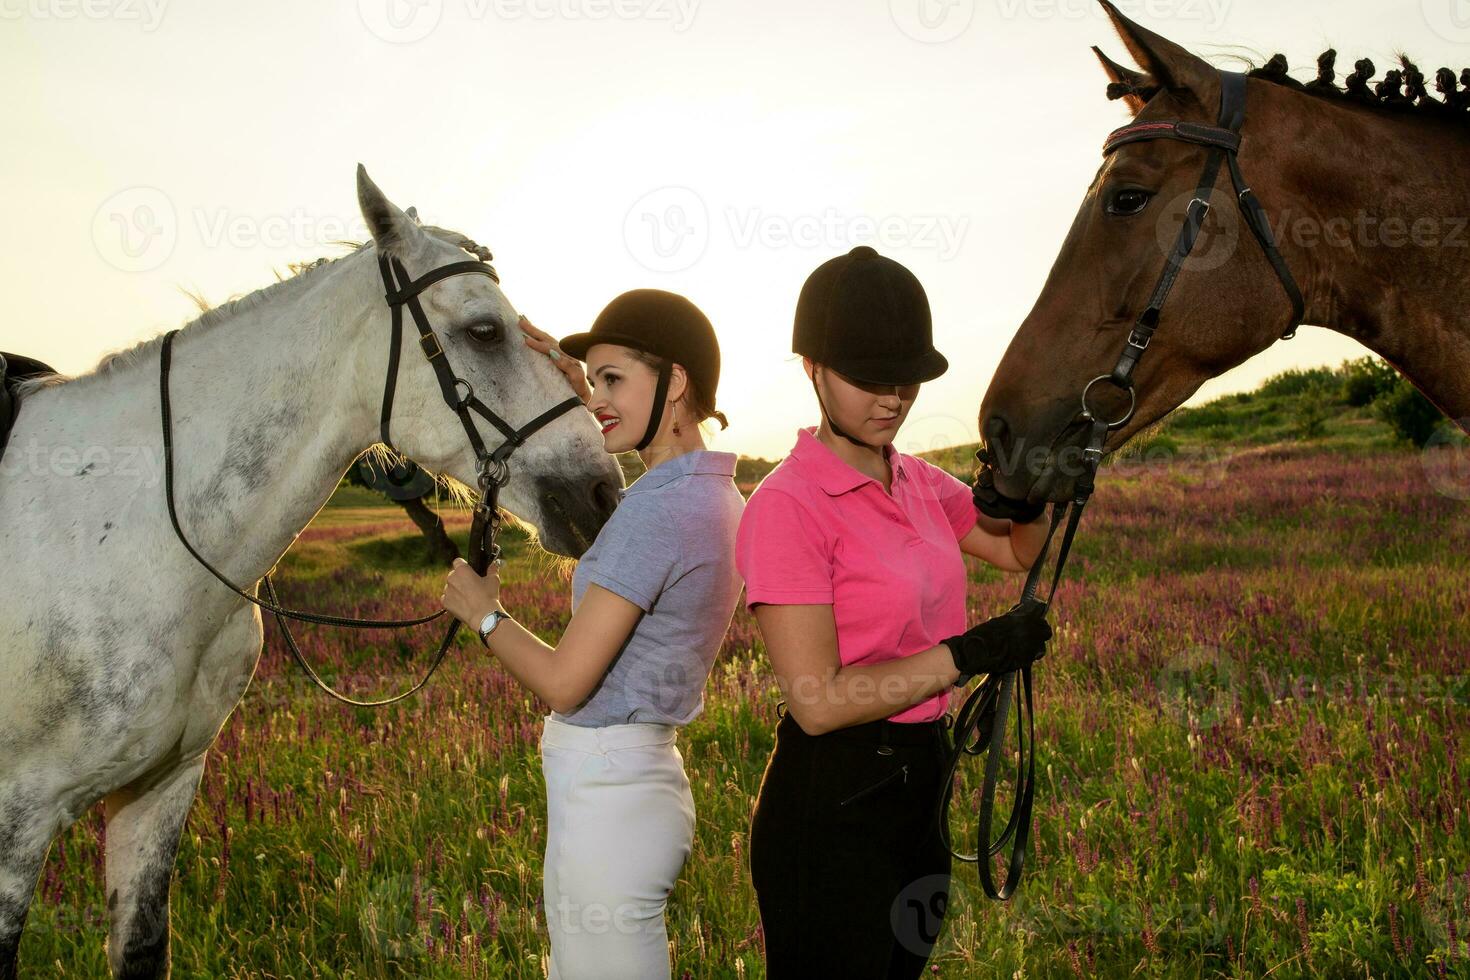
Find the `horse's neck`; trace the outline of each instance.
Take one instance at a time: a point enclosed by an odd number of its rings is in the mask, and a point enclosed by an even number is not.
[[[1294,260],[1310,271],[1308,320],[1354,338],[1392,363],[1454,419],[1470,418],[1470,233],[1470,187],[1459,177],[1466,152],[1466,140],[1448,128],[1420,120],[1354,113],[1355,123],[1338,147],[1318,147],[1307,175],[1314,190],[1304,209],[1312,218],[1314,242],[1293,241]]]
[[[183,332],[174,338],[170,377],[175,501],[180,524],[196,549],[243,588],[267,573],[327,500],[356,455],[374,440],[371,412],[357,386],[354,330],[370,312],[368,299],[351,293],[349,268],[322,271],[336,281],[306,284],[297,294],[240,313],[208,329]],[[338,261],[347,268],[357,256]]]

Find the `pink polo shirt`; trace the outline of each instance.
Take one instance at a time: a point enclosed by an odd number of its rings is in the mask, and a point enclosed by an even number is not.
[[[745,582],[747,608],[759,604],[832,604],[842,665],[876,664],[924,651],[967,628],[966,600],[967,572],[958,543],[977,523],[971,488],[939,467],[888,446],[883,450],[893,472],[891,496],[880,482],[857,471],[815,437],[815,427],[799,428],[794,449],[762,481],[748,500],[736,536],[736,565]],[[921,722],[941,717],[948,707],[949,689],[893,715],[892,722]]]

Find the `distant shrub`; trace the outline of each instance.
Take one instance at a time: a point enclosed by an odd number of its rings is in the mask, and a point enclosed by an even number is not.
[[[1179,455],[1180,447],[1178,441],[1159,429],[1154,431],[1142,433],[1132,440],[1110,459],[1115,458],[1148,462],[1159,462],[1173,459]]]
[[[1330,393],[1334,398],[1340,389],[1341,383],[1339,376],[1330,368],[1323,367],[1307,369],[1290,369],[1282,373],[1271,377],[1262,383],[1257,393],[1267,397],[1294,396],[1311,393]]]
[[[1395,369],[1378,357],[1365,357],[1351,361],[1345,361],[1338,371],[1342,379],[1341,399],[1351,407],[1365,407],[1393,389],[1400,377]]]
[[[1329,412],[1327,408],[1320,400],[1309,399],[1304,400],[1299,411],[1295,417],[1291,428],[1294,436],[1304,440],[1316,439],[1324,435]]]
[[[1394,387],[1375,401],[1374,406],[1379,416],[1393,428],[1398,435],[1419,447],[1423,447],[1437,427],[1445,419],[1443,413],[1408,381],[1397,377]]]
[[[1230,416],[1226,409],[1216,401],[1198,407],[1182,409],[1170,416],[1168,426],[1171,431],[1187,431],[1203,429],[1229,424]]]

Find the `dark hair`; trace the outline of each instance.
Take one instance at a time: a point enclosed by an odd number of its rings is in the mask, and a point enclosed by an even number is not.
[[[712,397],[694,377],[686,372],[686,391],[683,401],[698,425],[710,418],[718,420],[722,430],[728,428],[729,423],[724,413],[714,409]],[[628,348],[630,354],[633,358],[656,372],[664,366],[665,358],[634,348]]]

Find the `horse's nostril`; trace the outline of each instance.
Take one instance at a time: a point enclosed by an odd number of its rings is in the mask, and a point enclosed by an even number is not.
[[[1007,443],[1010,433],[1010,426],[1002,415],[997,413],[991,415],[986,419],[982,428],[982,434],[985,444],[985,454],[988,458],[983,460],[993,466],[998,465],[1005,456],[1007,451]]]
[[[1005,438],[1009,431],[1009,425],[1001,414],[993,414],[985,421],[984,434],[989,442],[999,442]]]
[[[615,486],[609,480],[600,480],[592,487],[592,497],[594,509],[603,518],[610,517],[620,502],[620,497]]]

